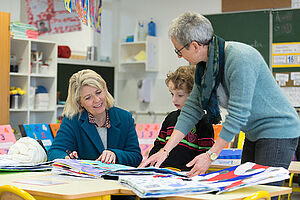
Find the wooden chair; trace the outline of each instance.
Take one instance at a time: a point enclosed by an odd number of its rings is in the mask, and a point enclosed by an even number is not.
[[[3,185],[1,186],[0,187],[0,200],[34,200],[36,199],[27,192],[23,190],[18,188],[18,187],[11,185]]]

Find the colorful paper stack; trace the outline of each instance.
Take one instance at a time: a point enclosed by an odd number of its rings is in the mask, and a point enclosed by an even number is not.
[[[36,27],[32,25],[28,24],[26,24],[19,22],[11,22],[11,30],[14,36],[14,37],[23,38],[32,38],[37,39],[38,33],[38,31]]]
[[[26,30],[26,34],[28,38],[37,39],[38,39],[38,35],[39,35],[37,30],[36,30],[28,29],[30,30]]]

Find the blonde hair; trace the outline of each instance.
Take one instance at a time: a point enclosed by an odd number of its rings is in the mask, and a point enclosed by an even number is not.
[[[194,79],[196,67],[195,65],[191,65],[187,66],[182,66],[180,67],[175,71],[167,74],[167,78],[165,80],[166,85],[168,86],[168,85],[171,80],[174,85],[174,89],[179,90],[177,89],[182,89],[187,91],[189,93],[191,92],[194,84]]]
[[[69,118],[71,118],[78,113],[81,114],[84,109],[80,104],[80,100],[81,96],[80,97],[82,87],[85,86],[91,86],[101,90],[105,90],[106,91],[106,95],[107,109],[111,108],[114,104],[114,99],[110,93],[108,92],[105,80],[97,73],[94,71],[89,69],[85,69],[73,74],[69,80],[68,96],[66,102],[65,108],[64,108],[62,116]]]

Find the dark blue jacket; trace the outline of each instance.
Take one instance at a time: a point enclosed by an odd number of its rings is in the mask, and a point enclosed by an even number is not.
[[[71,120],[65,117],[63,120],[51,147],[48,152],[48,160],[52,160],[58,158],[65,158],[67,155],[66,150],[77,151],[78,155],[80,159],[93,160],[97,159],[105,149],[97,130],[94,124],[89,123],[87,111],[83,111],[80,117],[76,114]],[[113,107],[108,110],[110,119],[111,127],[107,129],[107,150],[113,151],[117,157],[117,163],[135,167],[139,165],[142,159],[141,151],[139,145],[134,123],[131,113],[122,109],[115,107]]]

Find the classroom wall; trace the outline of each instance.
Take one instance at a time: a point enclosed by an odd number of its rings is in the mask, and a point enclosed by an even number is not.
[[[212,0],[208,1],[204,0],[151,0],[103,0],[102,27],[102,33],[100,36],[87,26],[82,24],[82,31],[61,34],[40,36],[39,38],[52,41],[56,41],[59,45],[69,45],[73,53],[77,53],[85,55],[87,46],[95,44],[98,48],[98,56],[109,56],[116,66],[115,81],[115,92],[116,104],[121,107],[138,114],[134,114],[137,123],[161,123],[168,112],[177,109],[172,105],[170,93],[164,82],[167,73],[174,70],[179,66],[189,64],[183,59],[179,59],[174,52],[174,48],[168,37],[168,27],[172,19],[186,11],[196,11],[203,14],[213,14],[221,12],[221,0]],[[158,72],[145,72],[143,68],[132,71],[124,72],[118,72],[118,51],[120,42],[124,40],[127,35],[133,35],[137,21],[144,21],[146,25],[152,17],[156,24],[157,34],[159,42]],[[18,17],[21,22],[27,23],[27,18],[25,1],[16,0],[10,1],[0,0],[6,4],[5,10],[10,10],[18,22]],[[142,103],[138,101],[137,92],[137,82],[144,79],[151,79],[151,103]]]
[[[92,46],[94,42],[94,34],[92,29],[91,29],[87,26],[83,24],[81,24],[81,26],[82,30],[80,31],[65,33],[50,35],[43,35],[39,36],[39,39],[53,41],[57,42],[58,45],[67,45],[71,48],[71,52],[74,54],[79,55],[86,55],[86,52],[87,46]],[[26,9],[26,4],[25,0],[21,0],[20,3],[20,21],[24,23],[28,23],[28,21]],[[58,2],[62,2],[62,0],[53,0]]]
[[[165,116],[165,113],[176,109],[171,102],[171,96],[164,82],[166,75],[169,71],[174,71],[179,66],[188,64],[183,58],[179,59],[174,52],[174,48],[168,37],[168,27],[172,19],[176,17],[180,14],[186,11],[197,11],[203,14],[212,14],[221,12],[221,0],[213,0],[209,1],[203,0],[187,0],[183,1],[179,0],[154,0],[150,1],[144,0],[120,0],[120,39],[124,40],[126,36],[134,33],[135,27],[137,20],[143,21],[147,24],[152,16],[157,28],[157,36],[159,39],[159,59],[158,57],[159,72],[156,73],[150,72],[145,73],[143,69],[136,70],[125,73],[118,73],[117,83],[117,101],[118,105],[128,110],[143,114],[135,116],[137,123],[161,123]],[[151,103],[142,103],[138,101],[137,92],[137,82],[144,79],[151,79]],[[151,115],[146,115],[144,114],[150,110]]]
[[[11,13],[11,20],[9,21],[20,21],[20,10],[21,0],[13,0],[9,1],[5,0],[0,0],[0,11],[3,12],[7,12]]]

